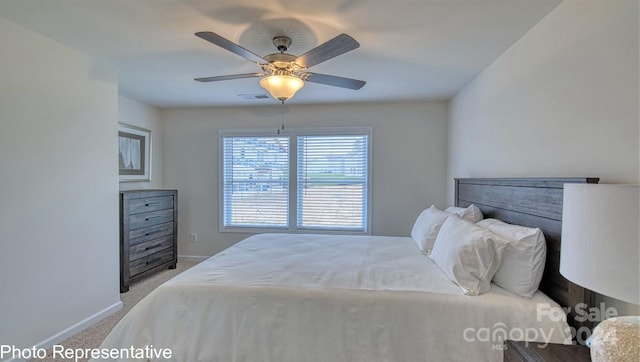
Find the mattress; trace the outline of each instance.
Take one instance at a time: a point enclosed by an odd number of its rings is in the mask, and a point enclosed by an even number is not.
[[[531,299],[521,298],[492,284],[490,292],[477,296],[465,296],[426,255],[421,253],[411,238],[396,237],[293,234],[260,234],[246,239],[186,271],[162,285],[137,304],[116,326],[100,348],[170,348],[174,361],[437,361],[502,361],[501,340],[508,339],[558,343],[570,343],[569,326],[560,318],[552,318],[564,314],[559,306],[539,291]]]

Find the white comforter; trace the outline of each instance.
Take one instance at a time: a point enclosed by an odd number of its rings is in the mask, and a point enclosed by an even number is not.
[[[426,255],[421,254],[410,238],[386,237],[284,234],[264,234],[251,237],[197,265],[159,287],[132,309],[106,338],[101,348],[143,348],[151,344],[156,348],[171,348],[174,361],[412,361],[501,361],[502,357],[499,339],[505,334],[512,339],[528,339],[532,341],[562,343],[570,339],[566,322],[550,320],[548,316],[562,315],[558,305],[539,292],[531,299],[520,298],[493,285],[488,293],[478,296],[465,296]]]

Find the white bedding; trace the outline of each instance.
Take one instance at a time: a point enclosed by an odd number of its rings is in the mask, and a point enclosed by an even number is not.
[[[162,285],[135,306],[118,324],[105,340],[101,348],[143,348],[151,344],[156,348],[171,348],[174,361],[278,361],[502,361],[498,335],[505,333],[513,339],[559,343],[571,341],[565,321],[551,321],[548,316],[562,315],[557,304],[538,291],[531,299],[520,298],[492,284],[490,291],[479,296],[465,296],[428,257],[422,254],[410,238],[394,237],[282,234],[264,234],[251,237],[201,263]]]

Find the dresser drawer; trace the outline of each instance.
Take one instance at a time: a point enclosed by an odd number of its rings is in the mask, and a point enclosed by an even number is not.
[[[129,263],[130,273],[132,277],[143,272],[153,268],[164,263],[170,262],[174,260],[174,254],[173,249],[169,249],[152,254]]]
[[[149,227],[130,231],[129,234],[129,240],[128,245],[131,246],[135,245],[164,236],[168,235],[172,235],[174,231],[174,222],[165,223]]]
[[[144,242],[140,244],[130,247],[129,256],[130,261],[136,260],[160,251],[165,249],[173,247],[174,243],[174,239],[173,235],[169,235],[160,238]]]
[[[131,215],[129,219],[129,229],[134,230],[172,221],[174,213],[173,209],[163,210],[150,212]]]
[[[174,205],[174,196],[161,196],[157,197],[135,198],[129,200],[129,214],[135,214],[148,212],[169,209],[173,209]]]

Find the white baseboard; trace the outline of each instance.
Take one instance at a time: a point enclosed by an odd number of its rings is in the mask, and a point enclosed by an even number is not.
[[[211,257],[209,256],[203,256],[185,255],[178,255],[178,260],[181,260],[195,262],[201,262]]]
[[[121,300],[112,305],[77,323],[68,328],[45,340],[36,345],[36,348],[48,349],[57,343],[61,342],[75,334],[82,331],[114,313],[123,308],[123,304]]]
[[[77,333],[81,332],[111,315],[116,312],[122,309],[122,301],[119,301],[96,313],[84,319],[68,328],[63,330],[35,345],[36,349],[48,349],[70,337]]]
[[[91,326],[114,313],[123,308],[123,304],[121,300],[112,305],[71,326],[48,338],[36,344],[34,349],[48,349],[59,343]],[[25,361],[24,359],[8,359],[3,362],[12,362]]]

